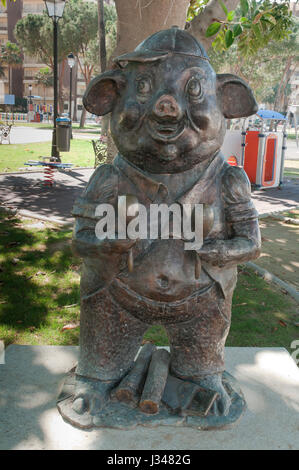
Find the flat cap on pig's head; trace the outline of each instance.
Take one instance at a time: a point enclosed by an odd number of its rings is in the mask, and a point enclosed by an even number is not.
[[[221,147],[225,132],[225,118],[244,117],[253,114],[257,109],[256,102],[248,85],[238,77],[230,74],[216,75],[203,48],[196,39],[186,32],[175,27],[154,34],[141,43],[132,53],[125,54],[115,59],[119,68],[99,75],[89,84],[83,99],[84,105],[88,111],[98,115],[103,115],[112,112],[111,123],[112,136],[120,153],[128,160],[140,168],[153,173],[175,173],[189,169],[198,163],[212,157]]]

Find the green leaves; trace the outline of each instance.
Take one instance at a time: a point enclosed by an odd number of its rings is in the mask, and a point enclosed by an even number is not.
[[[206,37],[210,37],[214,35],[220,30],[221,24],[219,22],[215,22],[211,24],[210,24],[206,31]]]
[[[222,8],[226,16],[228,15],[228,10],[226,6],[225,5],[222,0],[218,0],[220,5],[221,5]]]
[[[241,14],[244,18],[247,14],[249,9],[249,5],[247,0],[240,0]]]
[[[233,28],[233,32],[234,38],[238,37],[241,33],[242,35],[243,30],[240,24],[236,24]]]
[[[228,22],[232,21],[234,19],[235,15],[235,10],[233,10],[228,13],[226,18]]]
[[[213,23],[207,28],[206,37],[216,36],[212,45],[216,50],[223,51],[229,49],[237,37],[237,47],[242,55],[247,56],[254,54],[261,48],[265,47],[270,41],[281,41],[288,37],[294,23],[290,10],[289,12],[290,0],[281,0],[281,2],[273,2],[269,0],[240,0],[240,9],[228,11],[227,7],[222,0],[218,0],[225,15],[225,21],[220,18],[214,19]],[[236,11],[240,13],[238,18]]]
[[[196,16],[204,9],[209,0],[190,0],[190,4],[187,13],[187,19],[186,17],[187,22],[191,22],[194,18]]]
[[[234,38],[233,33],[229,28],[226,32],[224,37],[226,48],[229,48],[232,44],[234,42]]]

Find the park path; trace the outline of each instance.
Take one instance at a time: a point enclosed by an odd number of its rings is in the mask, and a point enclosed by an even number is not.
[[[43,186],[43,171],[38,171],[34,172],[9,174],[4,173],[0,174],[0,203],[7,207],[21,210],[25,210],[32,215],[40,215],[61,222],[72,222],[71,211],[75,198],[80,195],[94,170],[85,168],[60,171],[55,172],[55,185],[50,188]],[[252,197],[255,205],[260,215],[269,213],[278,212],[290,209],[299,205],[299,179],[291,179],[286,181],[282,189],[272,188],[265,190],[254,191]]]
[[[42,129],[30,127],[17,126],[13,126],[11,130],[10,137],[10,144],[24,144],[40,142],[48,142],[52,140],[52,129]],[[86,140],[96,139],[99,138],[99,134],[87,132],[85,132],[87,129],[83,132],[77,131],[78,130],[73,131],[73,136],[75,139]],[[3,145],[10,145],[6,141]]]

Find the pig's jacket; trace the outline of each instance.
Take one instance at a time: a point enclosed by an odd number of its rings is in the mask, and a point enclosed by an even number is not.
[[[88,247],[99,242],[95,235],[95,226],[98,219],[95,214],[97,204],[110,203],[117,209],[118,196],[130,194],[136,196],[139,202],[147,206],[152,203],[200,203],[212,205],[214,212],[214,225],[208,236],[209,239],[227,240],[235,236],[239,226],[258,217],[250,197],[250,183],[242,168],[229,166],[224,160],[222,155],[219,151],[215,157],[183,173],[170,175],[150,175],[131,164],[120,155],[115,158],[113,164],[105,164],[98,167],[93,174],[82,196],[76,200],[73,211],[76,221],[74,233],[75,244],[83,244],[86,248],[85,262],[89,262],[86,279],[83,271],[81,281],[81,297],[92,295],[113,282],[119,295],[117,300],[121,303],[124,292],[128,292],[130,297],[147,298],[150,302],[165,303],[182,302],[195,295],[199,295],[214,285],[218,285],[224,298],[231,295],[236,283],[237,273],[237,264],[219,267],[203,262],[200,278],[195,279],[195,252],[184,250],[184,241],[175,239],[150,241],[146,240],[137,241],[133,248],[134,268],[131,274],[127,267],[128,253],[119,255],[119,269],[109,279],[109,253],[106,258],[97,259],[95,255],[88,254]]]

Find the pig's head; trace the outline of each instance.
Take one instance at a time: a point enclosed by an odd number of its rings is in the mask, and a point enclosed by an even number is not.
[[[138,46],[134,52],[118,57],[116,61],[118,68],[104,73],[95,78],[89,85],[83,99],[84,106],[90,112],[97,115],[104,115],[111,112],[111,132],[116,145],[123,157],[143,170],[154,173],[175,173],[192,168],[198,163],[212,157],[221,147],[225,133],[225,118],[236,118],[252,115],[258,108],[249,86],[237,76],[229,74],[216,75],[202,46],[187,32],[174,27],[154,34]]]

